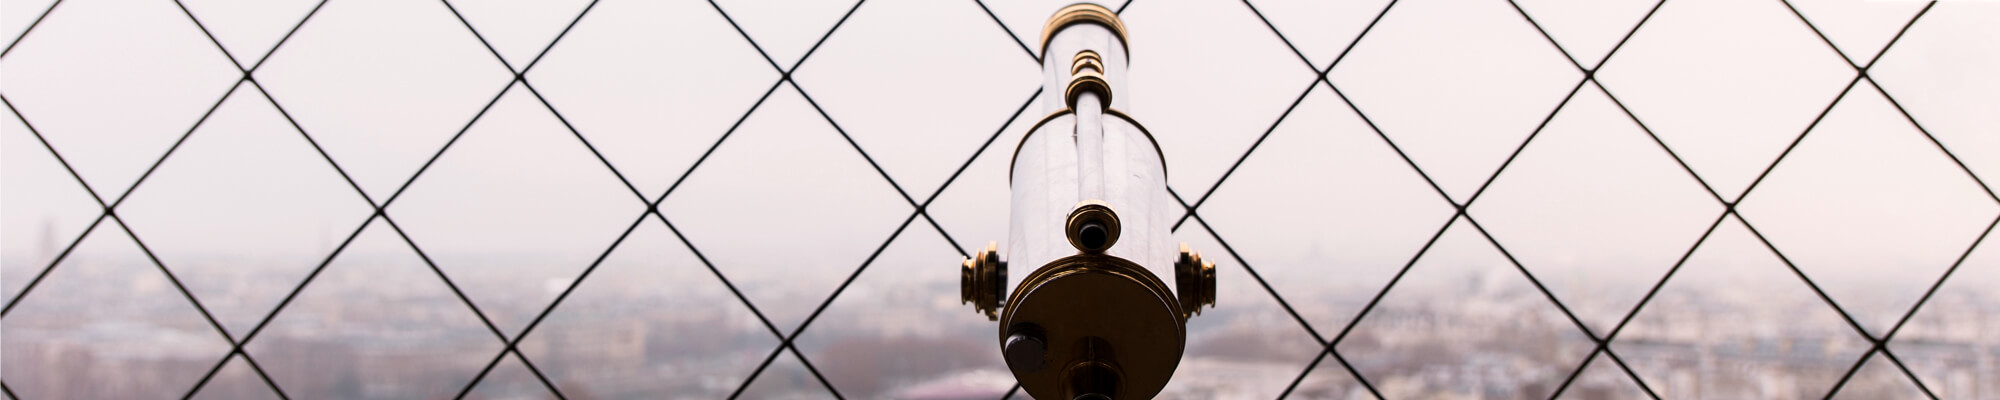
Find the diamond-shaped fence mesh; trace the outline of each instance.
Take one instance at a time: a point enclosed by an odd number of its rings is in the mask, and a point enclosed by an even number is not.
[[[603,1],[517,4],[307,2],[219,11],[202,1],[139,8],[60,0],[7,6],[8,167],[4,394],[11,399],[136,397],[311,398],[895,397],[918,398],[1020,397],[986,338],[992,328],[951,300],[950,267],[971,248],[1004,236],[1004,150],[1034,120],[1036,31],[1052,5],[890,1],[785,5]],[[2000,122],[1992,119],[1995,48],[1990,39],[1954,36],[1992,24],[2000,9],[1969,2],[1675,1],[1603,3],[1393,0],[1324,3],[1129,3],[1113,5],[1134,28],[1135,80],[1136,99],[1187,98],[1168,81],[1205,96],[1134,114],[1162,133],[1183,214],[1174,235],[1227,261],[1221,309],[1192,321],[1189,358],[1166,395],[1183,397],[2000,398],[2000,299],[1992,296],[2000,252],[1981,245],[2000,220],[1989,179],[2000,156]],[[252,255],[302,234],[325,244],[308,263],[214,261],[192,247]],[[70,68],[104,72],[89,82],[42,82],[44,75]],[[979,65],[1003,65],[1019,75],[964,76]],[[200,54],[178,54],[173,40],[199,41]],[[191,24],[191,35],[135,29]]]

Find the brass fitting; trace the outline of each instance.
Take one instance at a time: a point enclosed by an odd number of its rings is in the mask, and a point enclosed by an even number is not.
[[[1073,57],[1072,74],[1073,76],[1082,72],[1084,68],[1090,68],[1100,73],[1104,72],[1103,62],[1101,56],[1093,50],[1081,50]]]
[[[1003,302],[1003,293],[1007,282],[1006,263],[1000,260],[996,242],[989,242],[988,246],[970,258],[965,259],[962,263],[961,276],[961,290],[962,304],[969,303],[973,305],[976,311],[984,314],[992,321],[998,321],[997,311]]]
[[[1175,264],[1176,288],[1184,318],[1200,314],[1203,305],[1212,308],[1215,304],[1216,288],[1214,263],[1203,260],[1199,252],[1192,252],[1184,242],[1180,245],[1179,256]]]
[[[1096,200],[1086,200],[1078,204],[1069,215],[1066,222],[1066,234],[1070,243],[1081,252],[1087,254],[1099,254],[1113,246],[1118,240],[1121,228],[1118,216],[1106,203]]]
[[[1047,21],[1041,36],[1041,45],[1042,53],[1046,54],[1049,46],[1055,34],[1063,28],[1073,24],[1096,24],[1108,28],[1119,40],[1128,54],[1130,53],[1127,32],[1121,20],[1115,11],[1100,5],[1085,3],[1079,3],[1062,8]]]
[[[1100,73],[1094,70],[1080,70],[1072,78],[1065,90],[1065,97],[1066,105],[1072,109],[1076,108],[1081,95],[1086,92],[1095,92],[1106,105],[1110,104],[1112,93],[1107,82]]]
[[[1072,77],[1065,90],[1065,97],[1066,103],[1071,109],[1075,109],[1080,95],[1085,92],[1095,92],[1107,107],[1111,102],[1112,92],[1103,74],[1105,70],[1101,56],[1093,50],[1083,50],[1073,56],[1071,71]]]

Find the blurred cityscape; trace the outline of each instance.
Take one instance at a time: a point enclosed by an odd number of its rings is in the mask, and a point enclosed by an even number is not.
[[[825,398],[888,399],[1000,399],[1015,385],[997,352],[995,324],[958,301],[957,250],[1007,236],[1008,150],[1044,111],[1019,98],[1040,82],[1035,34],[1060,2],[749,2],[524,2],[295,2],[108,2],[6,3],[7,87],[0,298],[11,302],[0,325],[1,400],[196,398],[299,399],[543,399],[607,399]],[[1131,71],[1133,115],[1155,128],[1191,221],[1174,233],[1207,252],[1218,261],[1218,306],[1189,321],[1185,355],[1163,399],[1551,399],[1784,399],[1857,398],[1935,398],[2000,400],[2000,237],[1961,257],[1995,215],[2000,86],[1993,1],[1387,2],[1257,2],[1133,7],[1129,52],[1148,58]],[[1655,293],[1654,285],[1705,221],[1721,212],[1717,228]],[[641,224],[602,259],[598,252],[635,215]],[[413,232],[376,220],[343,246],[351,222],[393,218]],[[1961,268],[1932,296],[1928,285],[1952,262]],[[1743,218],[1768,231],[1749,238]]]
[[[614,256],[517,346],[566,397],[578,399],[719,398],[729,396],[778,346],[773,334],[701,265],[631,262]],[[286,394],[298,398],[391,399],[453,398],[504,346],[422,263],[395,257],[344,254],[245,348]],[[147,260],[77,257],[45,281],[4,324],[4,378],[16,393],[38,399],[179,397],[229,353],[229,347]],[[1344,357],[1382,393],[1393,398],[1547,398],[1593,349],[1591,342],[1511,268],[1421,277],[1385,300],[1338,346]],[[1802,286],[1791,292],[1776,283],[1668,285],[1610,346],[1654,391],[1668,398],[1820,398],[1871,346]],[[857,280],[794,344],[846,398],[992,399],[1013,385],[992,344],[992,324],[958,303],[955,274],[899,272],[942,270],[931,265],[885,265]],[[1246,279],[1232,281],[1237,301],[1192,320],[1187,357],[1163,398],[1275,398],[1322,348]],[[2000,293],[1947,284],[1888,346],[1942,398],[2000,399]],[[177,264],[179,276],[230,277],[187,283],[240,339],[299,280],[302,270],[226,261]],[[741,395],[745,398],[830,398],[791,352],[783,352]],[[1566,391],[1565,398],[1644,398],[1615,362],[1600,354]],[[510,354],[466,398],[515,399],[554,397]],[[1898,369],[1877,355],[1841,390],[1845,398],[1922,397]],[[1327,358],[1290,393],[1299,398],[1359,399],[1372,397],[1338,364]],[[262,380],[238,358],[205,385],[198,398],[274,398]],[[532,315],[506,316],[508,310],[539,310],[567,281],[507,298],[520,304],[480,304],[510,336]],[[1359,308],[1374,294],[1329,285],[1325,291],[1287,296],[1302,313]],[[509,278],[531,263],[495,263],[480,275],[453,277],[464,288]],[[774,279],[735,282],[743,289],[818,298],[825,295]],[[4,276],[11,297],[35,270],[8,258]]]

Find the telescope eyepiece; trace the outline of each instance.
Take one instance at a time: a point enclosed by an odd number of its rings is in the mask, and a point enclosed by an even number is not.
[[[1086,254],[1101,254],[1117,243],[1120,231],[1119,217],[1106,203],[1096,200],[1087,200],[1078,204],[1072,211],[1067,220],[1067,235],[1070,243],[1079,251]]]

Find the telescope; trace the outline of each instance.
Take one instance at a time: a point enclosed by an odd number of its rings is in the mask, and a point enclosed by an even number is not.
[[[1152,134],[1125,111],[1130,101],[1120,95],[1128,82],[1128,35],[1115,12],[1095,4],[1075,4],[1059,10],[1047,21],[1041,37],[1044,89],[1039,100],[1047,114],[1034,125],[1015,148],[1010,165],[1010,224],[1004,256],[995,242],[961,264],[961,300],[997,323],[997,338],[1006,364],[1028,395],[1041,399],[1146,399],[1156,396],[1172,376],[1186,347],[1186,321],[1215,304],[1215,267],[1182,244],[1173,245],[1169,229],[1183,208],[1175,206],[1167,190],[1165,158]],[[1009,277],[1008,264],[1039,266],[1021,277]]]

